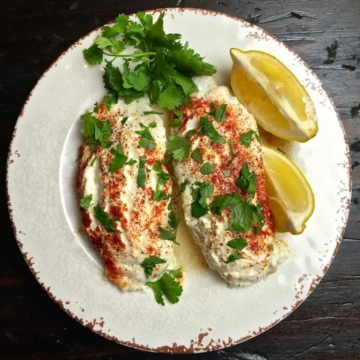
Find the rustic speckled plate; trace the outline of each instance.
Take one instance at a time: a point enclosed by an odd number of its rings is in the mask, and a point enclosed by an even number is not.
[[[179,353],[209,351],[233,345],[254,337],[279,322],[304,301],[321,279],[331,263],[340,244],[348,216],[350,197],[350,172],[349,153],[343,127],[333,104],[318,79],[305,63],[282,43],[264,31],[239,19],[213,12],[191,9],[166,9],[165,31],[181,33],[184,41],[217,67],[216,81],[228,85],[231,65],[229,49],[235,47],[267,51],[283,61],[301,81],[314,101],[319,119],[319,131],[316,137],[307,143],[292,146],[292,154],[312,186],[315,195],[316,207],[304,233],[298,236],[283,235],[293,249],[293,256],[281,266],[275,274],[249,288],[230,288],[209,269],[185,273],[184,292],[178,304],[162,307],[155,302],[152,293],[123,293],[104,278],[102,264],[80,230],[80,220],[74,187],[77,152],[81,140],[79,116],[104,95],[101,67],[89,67],[83,59],[82,51],[100,31],[92,32],[63,53],[41,78],[29,97],[18,119],[8,158],[8,179],[9,209],[18,243],[29,266],[41,285],[64,310],[78,321],[103,336],[126,345],[150,351]]]

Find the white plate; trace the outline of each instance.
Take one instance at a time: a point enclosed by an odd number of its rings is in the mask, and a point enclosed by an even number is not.
[[[299,236],[284,235],[294,252],[294,256],[281,265],[276,273],[248,288],[230,288],[209,269],[185,275],[184,292],[178,304],[161,306],[155,302],[151,291],[144,293],[123,293],[104,278],[102,265],[89,243],[79,231],[80,225],[79,211],[74,189],[77,152],[81,141],[79,117],[104,95],[101,67],[89,67],[83,59],[82,50],[90,45],[99,31],[95,31],[80,40],[64,53],[41,78],[29,97],[17,122],[8,160],[8,179],[9,208],[19,246],[32,271],[45,290],[68,314],[97,333],[123,344],[145,350],[161,352],[203,352],[230,346],[256,336],[280,321],[304,301],[326,272],[340,244],[348,216],[350,197],[350,170],[349,153],[342,125],[334,106],[318,79],[304,62],[281,42],[262,30],[239,19],[209,11],[190,9],[167,9],[165,19],[166,32],[181,33],[183,41],[189,41],[189,45],[217,67],[216,81],[228,85],[231,65],[229,48],[258,49],[271,53],[285,63],[301,81],[314,101],[319,119],[319,131],[316,137],[307,143],[294,146],[293,155],[312,186],[315,195],[316,207],[304,233]]]

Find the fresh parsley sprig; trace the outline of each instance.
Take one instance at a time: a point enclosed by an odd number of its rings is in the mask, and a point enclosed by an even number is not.
[[[152,274],[153,270],[158,264],[162,264],[166,263],[166,261],[156,256],[150,256],[149,258],[145,258],[140,264],[141,266],[144,270],[146,278],[149,278]]]
[[[112,129],[110,121],[100,121],[94,117],[90,112],[85,114],[80,117],[83,121],[83,125],[80,132],[84,135],[86,142],[90,145],[92,150],[95,150],[99,145],[104,148],[110,147],[112,143],[110,139],[111,133],[112,133]]]
[[[196,187],[192,188],[191,194],[192,194],[193,201],[191,204],[191,215],[195,217],[195,218],[199,218],[207,214],[209,209],[206,201],[208,197],[212,196],[214,191],[214,187],[211,185],[205,182],[197,182],[199,181],[195,182]]]
[[[197,91],[197,87],[191,78],[195,76],[202,76],[213,75],[216,71],[213,65],[204,62],[201,56],[188,47],[187,42],[184,46],[180,41],[181,36],[177,34],[165,34],[163,21],[165,13],[161,13],[155,22],[152,15],[140,11],[136,16],[138,21],[134,21],[124,14],[119,15],[115,20],[115,25],[102,27],[102,36],[97,37],[89,48],[83,51],[84,58],[91,65],[98,65],[106,61],[104,82],[109,94],[103,101],[105,108],[116,102],[119,97],[128,103],[148,93],[151,102],[159,105],[164,108],[172,110],[187,101],[189,94]],[[113,65],[113,61],[120,57],[124,60],[122,71]],[[126,52],[129,47],[135,48],[134,52]],[[130,62],[138,63],[134,68],[130,67]],[[108,61],[104,56],[113,60]]]
[[[178,302],[183,290],[182,286],[181,286],[179,281],[175,280],[182,276],[182,272],[181,268],[176,270],[171,270],[163,274],[159,280],[152,282],[146,282],[145,285],[149,287],[153,290],[155,297],[157,303],[164,306],[165,305],[164,298],[165,296],[169,302],[174,304]]]
[[[245,162],[242,167],[240,173],[240,175],[236,182],[236,185],[242,190],[247,190],[248,194],[250,194],[253,198],[256,192],[256,180],[257,176],[256,176],[255,172],[250,172],[249,168],[247,163]]]
[[[119,232],[119,231],[115,226],[115,220],[119,220],[117,219],[111,219],[109,215],[98,205],[94,207],[94,213],[95,217],[103,226],[108,232]]]
[[[240,138],[239,142],[246,147],[250,147],[251,142],[253,138],[253,134],[255,136],[258,142],[261,142],[260,138],[258,132],[257,134],[254,130],[250,130],[247,132],[242,134]]]

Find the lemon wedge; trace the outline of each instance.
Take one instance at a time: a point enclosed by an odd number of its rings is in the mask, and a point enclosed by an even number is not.
[[[301,171],[291,159],[277,150],[271,148],[266,146],[262,146],[263,154],[264,166],[269,205],[274,217],[275,225],[275,230],[279,232],[289,232],[293,234],[299,234],[304,231],[306,222],[312,214],[315,206],[314,195],[310,186],[304,175]]]
[[[317,119],[314,105],[308,93],[291,71],[281,62],[273,56],[265,52],[252,50],[248,51],[233,48],[229,51],[233,62],[231,74],[231,85],[234,93],[238,99],[254,116],[258,124],[267,131],[281,138],[288,140],[303,142],[307,141],[316,135],[318,130]]]

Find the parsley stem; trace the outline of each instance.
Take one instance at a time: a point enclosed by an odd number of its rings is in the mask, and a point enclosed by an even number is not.
[[[148,52],[138,53],[128,54],[116,55],[108,53],[104,51],[104,55],[111,56],[115,58],[136,58],[146,56],[152,56],[156,55],[156,52]]]

